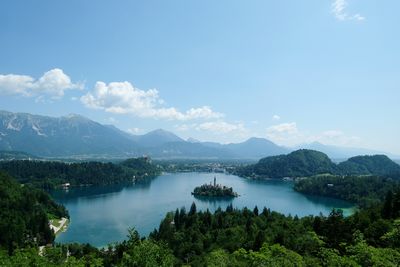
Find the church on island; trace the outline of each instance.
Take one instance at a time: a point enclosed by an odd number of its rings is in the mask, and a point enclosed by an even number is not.
[[[210,182],[209,184],[204,184],[198,187],[196,187],[192,193],[192,195],[200,197],[238,197],[239,195],[235,192],[234,192],[232,187],[227,187],[217,183],[215,175],[213,183]]]

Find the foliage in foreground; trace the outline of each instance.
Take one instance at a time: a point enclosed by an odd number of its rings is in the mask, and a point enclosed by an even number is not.
[[[378,207],[358,212],[352,216],[344,218],[340,211],[334,211],[327,217],[307,217],[300,219],[282,215],[265,209],[258,215],[256,209],[252,211],[247,209],[235,210],[230,207],[225,211],[220,210],[213,214],[206,212],[197,212],[193,205],[191,211],[179,219],[179,226],[170,223],[175,218],[174,214],[168,214],[160,226],[149,238],[141,238],[136,230],[130,230],[127,240],[100,250],[87,245],[71,244],[44,249],[43,256],[39,256],[36,249],[18,249],[9,257],[5,251],[0,252],[0,266],[180,266],[184,265],[197,266],[353,266],[400,266],[400,220],[384,219],[380,216],[382,209]],[[210,228],[204,228],[206,223],[211,223]],[[183,214],[179,211],[178,216]]]
[[[57,204],[51,199],[47,193],[27,186],[23,186],[19,184],[6,174],[0,172],[0,248],[4,248],[10,253],[16,248],[34,245],[42,245],[52,243],[54,239],[54,235],[48,224],[49,220],[48,215],[56,217],[68,217],[68,214],[64,207]]]
[[[165,242],[173,252],[180,264],[189,263],[195,266],[213,265],[218,266],[225,266],[216,262],[224,262],[229,266],[335,266],[380,266],[379,262],[386,263],[381,266],[396,266],[400,264],[399,240],[400,236],[400,222],[383,216],[383,209],[380,205],[359,211],[348,217],[344,217],[340,210],[335,210],[327,217],[319,216],[315,217],[311,216],[302,218],[287,216],[265,209],[260,214],[257,208],[252,211],[248,209],[237,210],[228,205],[227,211],[217,210],[213,215],[209,212],[197,212],[193,204],[189,212],[182,209],[168,214],[161,224],[159,230],[153,232],[149,237],[159,242]]]

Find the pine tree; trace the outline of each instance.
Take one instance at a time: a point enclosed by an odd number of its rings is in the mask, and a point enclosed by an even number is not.
[[[256,205],[253,211],[254,215],[257,216],[259,215],[259,211],[257,206]]]
[[[389,191],[386,196],[385,199],[384,205],[382,210],[382,214],[383,218],[387,219],[392,218],[393,214],[393,195],[392,191]]]
[[[193,202],[190,208],[189,215],[190,216],[194,215],[194,213],[195,215],[197,211],[196,204]]]

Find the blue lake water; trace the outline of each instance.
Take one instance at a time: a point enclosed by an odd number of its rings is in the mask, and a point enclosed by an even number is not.
[[[57,202],[64,204],[70,213],[71,221],[67,231],[57,236],[56,242],[73,242],[88,243],[100,247],[126,238],[128,227],[135,227],[142,236],[147,235],[157,227],[168,211],[173,211],[184,206],[188,210],[194,201],[198,209],[214,211],[219,207],[225,209],[231,202],[235,208],[247,207],[252,209],[257,205],[260,211],[264,206],[281,213],[302,216],[323,214],[328,215],[333,208],[342,208],[348,215],[352,210],[352,204],[339,200],[329,198],[306,196],[294,191],[292,182],[277,180],[258,181],[245,179],[236,176],[219,173],[215,174],[207,173],[176,173],[161,175],[146,183],[131,185],[119,185],[103,187],[88,187],[71,189],[67,191],[56,191],[52,193]],[[218,183],[231,187],[241,196],[233,199],[197,199],[190,194],[195,187],[212,181],[215,175]]]

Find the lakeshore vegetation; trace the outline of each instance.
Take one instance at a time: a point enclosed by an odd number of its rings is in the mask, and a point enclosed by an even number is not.
[[[383,201],[387,193],[400,185],[398,180],[386,177],[372,176],[358,176],[354,175],[350,176],[324,175],[318,175],[298,180],[293,187],[297,191],[305,194],[329,197],[340,199],[355,203],[361,207],[368,207],[379,203]]]
[[[154,177],[160,174],[160,170],[156,165],[152,164],[150,159],[146,157],[136,158],[128,159],[119,163],[86,162],[80,163],[69,163],[49,161],[27,160],[16,160],[0,162],[0,171],[6,172],[15,178],[19,182],[25,184],[30,184],[36,187],[44,189],[53,189],[67,183],[71,186],[92,185],[107,185],[135,181]]]

